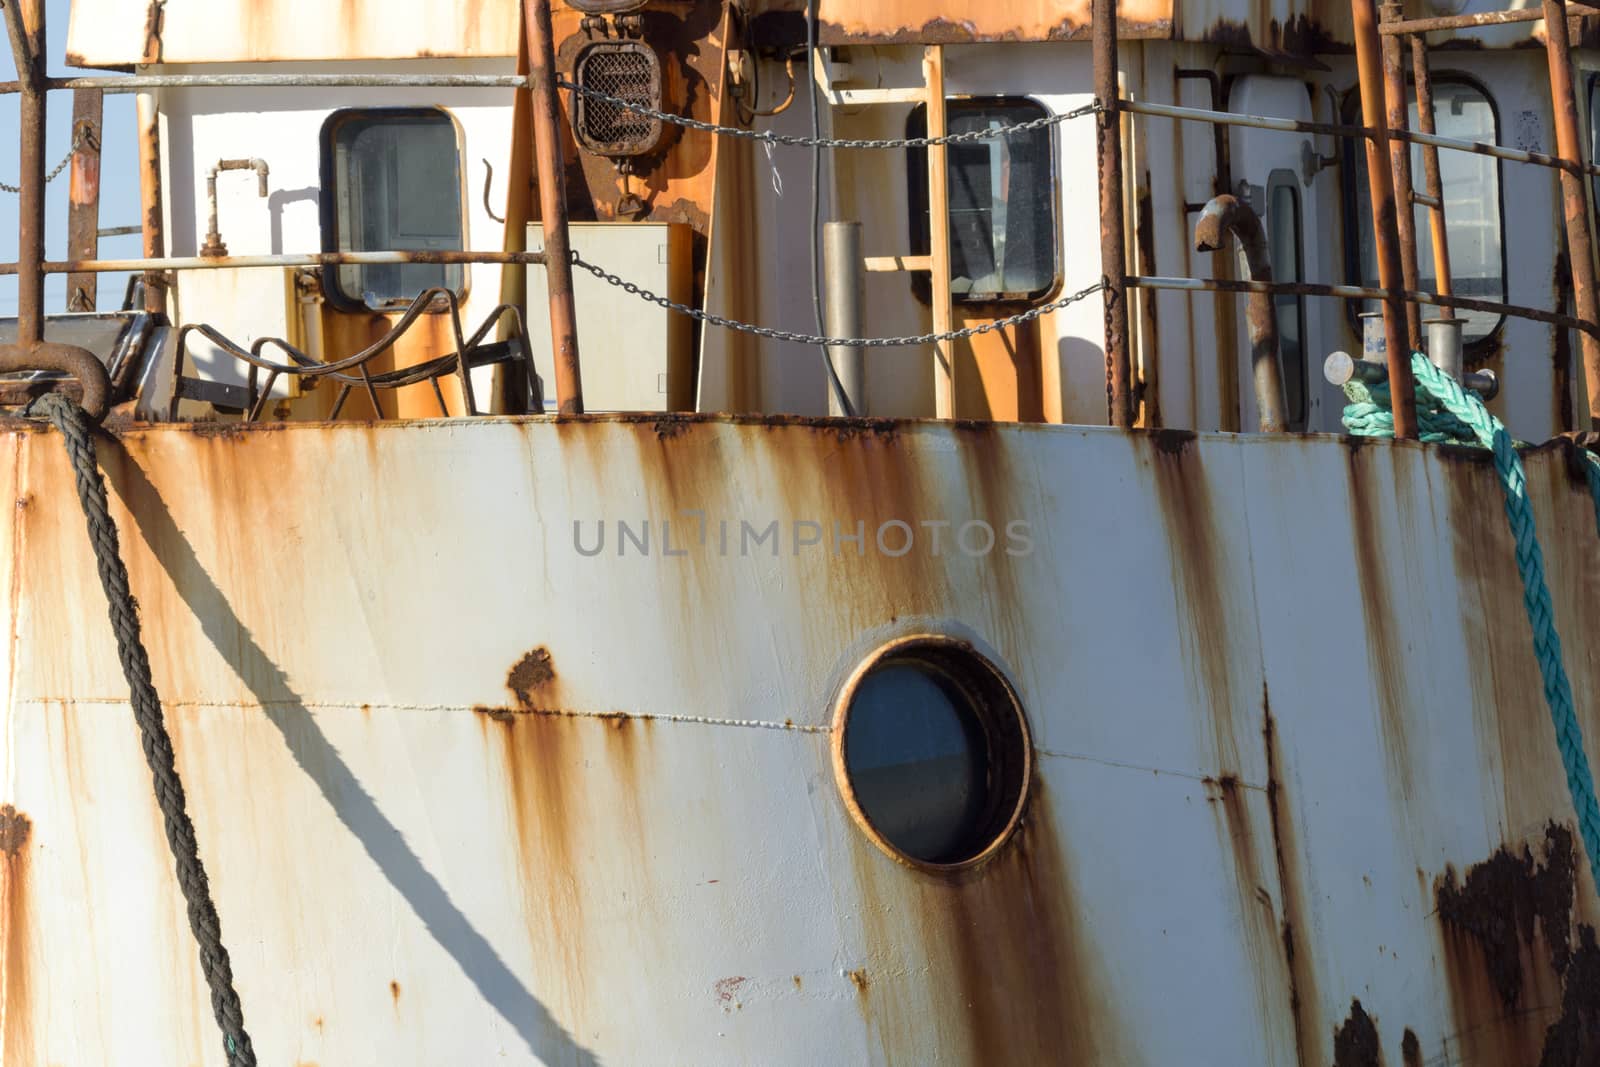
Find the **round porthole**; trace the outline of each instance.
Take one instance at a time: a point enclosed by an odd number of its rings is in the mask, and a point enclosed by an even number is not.
[[[972,864],[988,856],[1005,841],[1021,816],[1030,778],[1031,754],[1026,722],[1014,691],[997,667],[968,644],[948,637],[922,636],[902,639],[880,649],[854,672],[840,697],[834,723],[834,761],[841,788],[852,813],[874,842],[897,858],[922,866],[942,868]]]

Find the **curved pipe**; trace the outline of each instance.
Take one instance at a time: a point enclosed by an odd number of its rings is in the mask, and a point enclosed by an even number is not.
[[[58,371],[77,379],[82,389],[81,407],[93,422],[101,422],[108,411],[111,388],[107,369],[92,352],[77,346],[47,342],[41,342],[29,347],[13,344],[0,345],[0,374],[30,371]]]
[[[1279,359],[1279,335],[1271,293],[1252,292],[1247,303],[1247,319],[1260,433],[1284,433],[1287,429],[1285,396]],[[1230,230],[1238,240],[1244,252],[1250,281],[1273,281],[1265,233],[1258,217],[1250,207],[1231,195],[1223,195],[1210,200],[1205,206],[1195,228],[1196,251],[1217,253],[1226,247],[1226,235]]]
[[[206,240],[200,251],[200,255],[206,257],[219,257],[227,255],[227,248],[220,238],[218,212],[217,181],[219,172],[233,170],[254,170],[257,175],[259,196],[264,198],[269,195],[268,182],[269,170],[267,162],[258,158],[221,160],[207,174],[207,190],[209,205],[209,226]]]

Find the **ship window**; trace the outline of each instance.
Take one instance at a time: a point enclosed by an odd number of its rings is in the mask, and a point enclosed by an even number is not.
[[[1505,298],[1500,162],[1490,157],[1442,149],[1439,158],[1454,293],[1459,295],[1504,302]],[[1437,76],[1432,80],[1437,135],[1486,143],[1498,143],[1498,121],[1493,102],[1480,87],[1457,76]],[[1355,227],[1354,242],[1347,240],[1346,247],[1359,247],[1359,262],[1347,262],[1347,275],[1365,286],[1378,286],[1364,143],[1350,138],[1345,141],[1346,223]],[[1427,207],[1414,206],[1420,290],[1437,291]],[[1465,320],[1464,338],[1468,343],[1485,338],[1499,327],[1503,315],[1465,310],[1457,313]],[[1412,145],[1413,187],[1422,191],[1423,172],[1420,146]],[[1347,121],[1359,123],[1359,102],[1352,93]],[[1351,309],[1353,327],[1355,311],[1380,311],[1376,300]],[[1409,114],[1410,128],[1416,129],[1418,113],[1412,93]]]
[[[1302,217],[1297,175],[1291,170],[1274,170],[1267,179],[1267,232],[1271,270],[1276,281],[1303,282]],[[1306,427],[1308,401],[1306,355],[1304,347],[1305,329],[1305,299],[1301,295],[1277,293],[1272,296],[1279,337],[1280,362],[1287,405],[1287,418],[1290,429],[1298,431]]]
[[[1004,301],[1036,302],[1053,291],[1058,281],[1057,233],[1053,126],[1002,137],[950,145],[946,150],[952,299],[959,304]],[[1045,117],[1048,110],[1033,100],[1005,98],[950,100],[947,105],[946,129],[952,134],[1009,126]],[[926,149],[907,150],[912,253],[925,256],[930,248]],[[926,137],[926,109],[918,106],[907,119],[907,136]],[[926,274],[913,273],[913,285],[920,299],[928,300],[929,286]]]
[[[836,762],[850,809],[874,841],[895,857],[928,866],[958,866],[982,858],[1003,842],[1020,817],[1029,779],[1030,757],[1026,727],[1015,694],[995,666],[964,643],[936,636],[905,639],[877,652],[856,674],[843,695],[835,728]]]
[[[460,146],[456,124],[446,112],[436,109],[338,111],[326,123],[324,141],[324,188],[333,191],[324,213],[324,247],[340,251],[441,251],[462,249],[464,228]],[[459,293],[464,289],[465,267],[459,264],[407,263],[345,266],[326,272],[330,296],[338,303],[382,310],[403,308],[428,288],[447,288]]]

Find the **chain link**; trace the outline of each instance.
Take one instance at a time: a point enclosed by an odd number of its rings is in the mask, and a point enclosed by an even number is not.
[[[709,324],[762,337],[808,345],[861,347],[865,348],[926,345],[967,338],[1031,321],[1084,299],[1104,288],[1103,280],[1056,300],[1004,319],[953,331],[912,336],[877,338],[839,338],[792,332],[733,320],[669,300],[586,261],[574,251],[571,262],[601,280],[647,302]]]
[[[903,149],[967,143],[1003,138],[1067,122],[1100,111],[1100,104],[1095,101],[1065,113],[1049,114],[1026,122],[935,137],[891,139],[861,139],[817,138],[752,130],[707,122],[659,110],[559,78],[558,85],[588,98],[630,111],[646,117],[691,129],[773,144],[855,149]]]
[[[71,147],[62,159],[46,176],[46,183],[52,182],[66,169],[73,157],[83,146],[84,140],[81,132],[74,137]],[[0,190],[12,194],[20,194],[20,187],[0,182]]]

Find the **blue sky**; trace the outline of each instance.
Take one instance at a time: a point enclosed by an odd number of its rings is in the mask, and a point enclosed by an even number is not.
[[[102,140],[101,228],[139,223],[138,149],[133,94],[106,95]],[[17,184],[20,140],[18,96],[0,96],[0,183]],[[71,139],[72,93],[62,91],[49,93],[46,168],[53,168],[68,151]],[[66,171],[48,187],[46,217],[46,257],[53,260],[65,259],[68,177]],[[55,76],[78,71],[63,64],[69,16],[69,0],[47,0],[48,71]],[[6,262],[16,260],[18,213],[17,196],[0,191],[0,242]],[[139,235],[101,238],[100,255],[104,258],[138,257],[142,246]],[[98,309],[105,310],[120,306],[126,275],[102,275],[100,282]],[[50,275],[46,282],[46,311],[53,314],[65,311],[66,291],[64,275]],[[0,278],[0,315],[16,314],[16,282],[11,276]],[[0,81],[15,78],[9,43],[0,50]],[[81,71],[102,76],[106,71]]]

